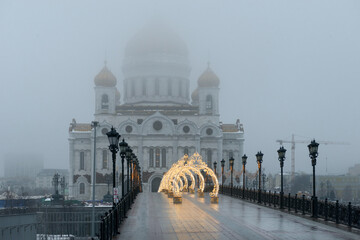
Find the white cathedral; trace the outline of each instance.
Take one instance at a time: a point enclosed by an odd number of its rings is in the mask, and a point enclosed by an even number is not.
[[[226,159],[226,171],[229,167],[229,157],[235,157],[234,170],[241,171],[241,157],[243,153],[244,133],[242,125],[239,120],[234,120],[235,124],[224,124],[220,121],[219,108],[219,89],[220,81],[209,65],[197,80],[197,88],[192,92],[190,100],[190,74],[191,68],[189,63],[187,47],[183,40],[166,26],[149,24],[134,36],[132,40],[128,42],[126,49],[122,67],[123,77],[122,100],[117,86],[117,80],[105,64],[103,68],[94,79],[95,89],[95,121],[99,122],[96,133],[96,151],[94,151],[94,138],[95,132],[90,123],[78,123],[74,120],[70,123],[69,132],[69,160],[70,164],[69,179],[69,195],[70,199],[90,200],[92,195],[92,184],[94,184],[93,165],[95,159],[95,179],[96,199],[101,200],[108,190],[108,182],[112,175],[112,161],[108,146],[107,133],[113,125],[132,148],[139,160],[142,172],[143,191],[157,191],[163,175],[171,166],[175,162],[185,154],[191,155],[195,152],[199,152],[209,167],[213,168],[213,162],[217,161],[217,172],[221,171],[220,160]],[[117,183],[119,181],[121,170],[120,157],[117,153],[116,174]]]

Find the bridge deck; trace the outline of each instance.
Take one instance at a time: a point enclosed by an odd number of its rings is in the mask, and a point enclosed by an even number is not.
[[[194,195],[188,194],[183,194],[183,204],[173,204],[172,199],[168,199],[166,195],[162,193],[142,193],[139,194],[133,207],[128,213],[128,217],[120,229],[121,234],[116,239],[185,239],[240,239],[258,240],[267,239],[302,239],[306,240],[313,239],[339,239],[356,240],[360,239],[360,235],[349,232],[304,218],[288,214],[283,212],[222,195],[219,198],[219,204],[210,204],[209,195],[204,198],[198,198]]]

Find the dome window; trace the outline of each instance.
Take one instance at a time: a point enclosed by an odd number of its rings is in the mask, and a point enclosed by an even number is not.
[[[181,79],[179,81],[179,97],[182,97],[183,95],[183,83]]]
[[[142,79],[142,95],[145,96],[146,96],[147,92],[146,94],[146,80],[144,79]]]
[[[206,134],[210,136],[211,135],[213,134],[213,130],[211,128],[207,128],[206,130]]]
[[[155,79],[155,95],[159,95],[159,87],[160,89],[159,83],[159,79]]]
[[[108,95],[104,94],[103,96],[102,94],[101,103],[101,109],[105,110],[109,109],[109,102]]]
[[[168,96],[172,96],[172,81],[170,78],[168,81]]]
[[[135,97],[135,84],[133,79],[131,82],[131,97]]]

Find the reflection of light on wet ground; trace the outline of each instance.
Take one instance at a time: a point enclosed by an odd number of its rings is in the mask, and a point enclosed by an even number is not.
[[[225,196],[220,195],[219,204],[211,204],[209,195],[205,192],[205,198],[199,198],[193,194],[187,193],[183,194],[183,204],[173,204],[172,199],[161,193],[141,193],[137,198],[133,207],[129,212],[128,217],[120,228],[121,235],[118,235],[118,239],[216,239],[247,239],[251,240],[276,239],[281,239],[285,240],[292,239],[338,239],[359,240],[359,235],[351,233],[299,217],[287,214],[279,211]]]

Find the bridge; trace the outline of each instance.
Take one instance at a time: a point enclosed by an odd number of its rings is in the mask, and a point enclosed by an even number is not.
[[[290,214],[285,210],[281,210],[233,197],[219,194],[219,204],[214,204],[210,203],[210,198],[206,193],[204,198],[200,198],[195,194],[183,193],[183,199],[182,204],[174,204],[172,199],[163,193],[142,192],[138,195],[132,207],[127,213],[127,217],[121,225],[119,229],[120,234],[114,239],[227,239],[249,239],[253,240],[260,239],[344,239],[350,240],[360,238],[359,231],[353,228],[351,233],[347,227],[342,227],[333,223],[328,223],[322,220],[298,215]]]
[[[202,160],[199,154],[195,153],[190,158],[186,155],[177,162],[171,168],[163,177],[158,193],[148,192],[141,192],[141,182],[128,194],[102,219],[101,228],[101,239],[127,239],[258,239],[344,239],[348,240],[360,238],[360,208],[350,205],[342,205],[338,202],[318,201],[316,197],[309,199],[304,195],[300,196],[288,194],[287,196],[274,192],[262,190],[259,183],[259,189],[248,189],[244,187],[233,186],[232,176],[234,159],[230,159],[231,181],[230,186],[219,185],[216,175]],[[205,181],[202,172],[212,177],[213,181],[209,194],[205,194]],[[193,173],[197,175],[198,181],[194,178]],[[185,174],[189,175],[190,182]],[[259,157],[263,156],[260,151]],[[198,187],[195,192],[197,182]]]

